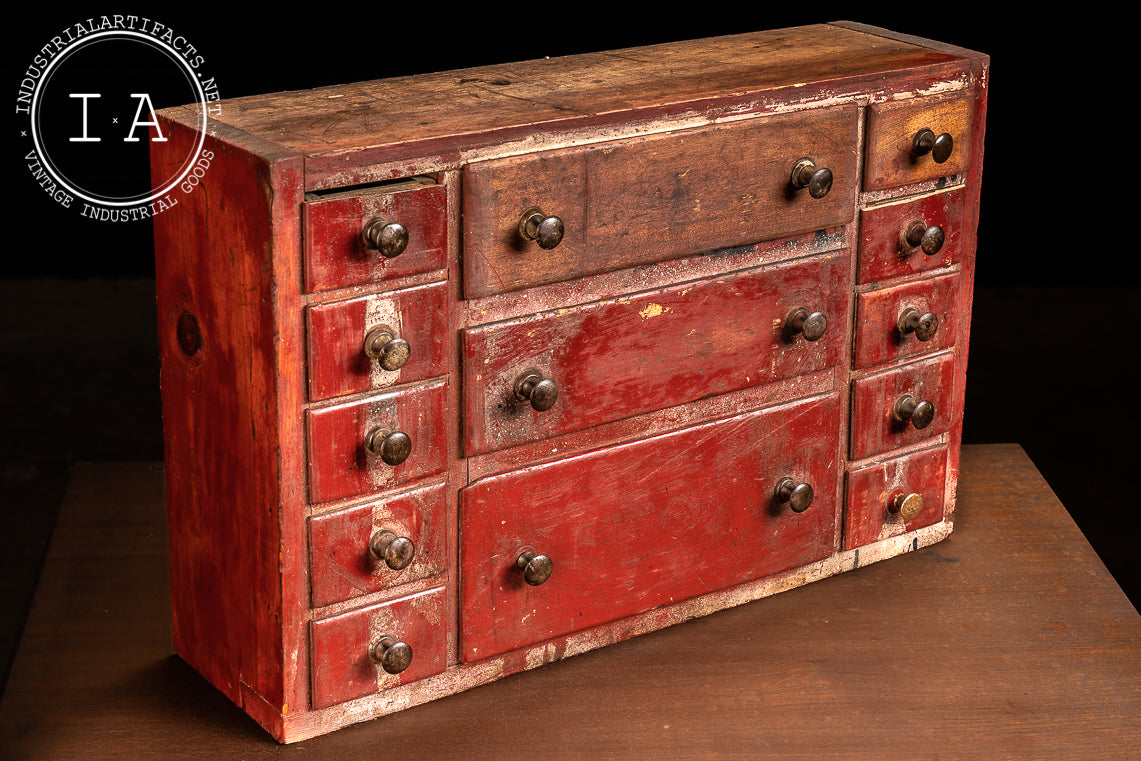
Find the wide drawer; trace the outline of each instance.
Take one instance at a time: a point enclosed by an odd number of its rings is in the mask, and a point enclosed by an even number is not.
[[[919,442],[948,430],[952,416],[951,404],[953,399],[954,357],[949,352],[861,378],[853,382],[851,440],[851,459],[857,460],[888,450]],[[908,414],[909,405],[906,396],[917,406]],[[933,409],[920,408],[921,402],[930,405]]]
[[[960,261],[969,231],[966,227],[969,223],[965,212],[969,199],[965,188],[961,186],[953,190],[870,207],[861,212],[860,243],[858,258],[858,283],[867,283],[953,265]],[[913,246],[916,237],[920,242]]]
[[[912,453],[852,471],[848,475],[844,538],[844,549],[851,549],[939,522],[943,517],[947,446]]]
[[[831,553],[836,523],[839,403],[835,394],[757,411],[480,480],[461,491],[461,659],[474,661],[825,558]],[[518,567],[518,556],[527,551],[550,558],[553,569],[545,584],[529,586]],[[775,494],[785,477],[794,485],[809,484],[815,495],[800,513]]]
[[[865,368],[950,347],[955,343],[959,317],[959,275],[954,273],[924,280],[858,294],[856,332],[855,367]]]
[[[473,455],[547,437],[835,365],[842,359],[848,315],[848,255],[844,251],[817,258],[736,273],[463,331],[465,441],[468,455]],[[554,405],[540,412],[516,394],[517,381],[530,369],[557,385],[558,395]],[[789,317],[798,306],[824,315],[828,323],[823,333],[812,340],[785,328]]]
[[[478,297],[840,225],[851,220],[856,186],[857,108],[845,105],[475,163],[465,169],[463,180],[464,287],[467,297]],[[519,222],[524,212],[537,207],[544,215],[561,218],[564,231],[561,242],[548,250],[521,238]],[[813,198],[807,189],[793,190],[790,181],[794,164],[806,158],[833,173],[832,189],[821,198]]]
[[[885,189],[922,181],[965,173],[970,166],[974,103],[974,92],[968,91],[950,96],[928,96],[906,100],[872,104],[868,110],[868,135],[866,143],[864,190]],[[916,148],[916,135],[923,130],[929,130],[928,138],[937,143],[930,149]],[[940,153],[948,147],[947,155]]]

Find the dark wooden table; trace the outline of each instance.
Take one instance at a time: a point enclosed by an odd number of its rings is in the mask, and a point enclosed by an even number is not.
[[[403,712],[291,746],[280,746],[170,652],[166,537],[161,468],[144,464],[85,464],[75,468],[0,712],[0,756],[18,759],[316,759],[701,759],[1087,759],[1141,757],[1141,620],[1020,447],[1014,445],[968,446],[964,452],[958,520],[954,536],[938,545]]]

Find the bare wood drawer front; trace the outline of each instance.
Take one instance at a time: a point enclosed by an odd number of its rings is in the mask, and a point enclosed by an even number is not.
[[[348,599],[354,596],[433,576],[446,570],[445,548],[446,500],[444,484],[436,484],[332,513],[315,516],[310,519],[310,572],[313,606],[322,606]]]
[[[470,662],[824,558],[831,553],[836,515],[838,398],[833,395],[762,410],[481,480],[461,491],[461,659]],[[527,550],[551,560],[550,577],[538,587],[525,583],[517,558]],[[811,486],[815,498],[799,513],[774,495],[783,478]]]
[[[447,283],[436,283],[429,285],[311,307],[308,311],[308,340],[310,399],[317,400],[420,380],[446,373]]]
[[[443,472],[447,462],[446,440],[444,422],[446,381],[439,381],[422,386],[392,392],[355,402],[308,410],[310,499],[314,504],[379,490]],[[406,436],[410,441],[399,440],[398,433]],[[393,464],[385,460],[392,460],[401,460]]]
[[[368,695],[442,672],[446,665],[445,587],[438,587],[420,593],[312,622],[311,655],[313,707],[321,708]],[[384,635],[411,648],[411,660],[406,669],[398,673],[389,673],[372,655],[382,656],[383,646],[373,647]]]
[[[857,109],[848,105],[475,163],[463,171],[464,286],[467,297],[477,297],[840,225],[851,219],[856,184]],[[564,235],[556,246],[547,250],[520,235],[519,224],[522,213],[535,207],[562,220]],[[804,157],[833,173],[832,189],[820,199],[812,197],[808,189],[793,190],[790,183],[793,166]]]
[[[858,256],[858,283],[867,283],[948,266],[961,261],[964,238],[968,197],[964,186],[953,190],[926,195],[903,202],[893,202],[866,209],[861,212],[860,245]]]
[[[946,353],[868,376],[854,381],[853,396],[851,458],[856,460],[933,437],[948,430],[952,417],[951,402],[953,398],[954,356]],[[909,397],[918,407],[907,413],[909,404],[904,397]],[[934,409],[918,406],[925,403]]]
[[[844,538],[844,549],[851,549],[939,522],[943,516],[947,447],[940,447],[916,452],[852,471],[848,476]]]
[[[865,292],[857,295],[857,312],[855,365],[862,368],[871,367],[904,358],[933,352],[953,346],[958,328],[958,274],[947,275],[888,288]]]
[[[974,92],[967,92],[945,97],[932,96],[874,104],[869,107],[864,190],[885,189],[936,178],[965,173],[970,165],[970,149],[974,104]],[[916,136],[925,130],[926,141],[920,136],[921,147],[917,147]]]
[[[849,268],[846,250],[809,260],[750,270],[463,331],[465,434],[468,454],[483,453],[835,365],[843,355],[848,314],[846,283]],[[557,402],[541,412],[515,394],[516,381],[530,368],[558,386]],[[796,307],[823,315],[827,322],[822,334],[796,333],[785,326]]]
[[[307,291],[319,291],[380,281],[446,268],[447,217],[445,188],[426,178],[415,178],[404,182],[380,186],[372,189],[309,197],[303,205],[303,217],[305,252],[305,286]],[[396,255],[387,255],[367,244],[363,236],[365,229],[373,220],[385,220],[402,226],[408,235],[405,245]],[[392,254],[401,244],[389,241],[388,254]]]

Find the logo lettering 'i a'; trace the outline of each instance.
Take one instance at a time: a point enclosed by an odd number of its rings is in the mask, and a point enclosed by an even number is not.
[[[157,136],[151,138],[151,142],[166,142],[167,138],[163,135],[158,121],[156,117],[151,99],[148,93],[132,93],[131,97],[138,100],[136,111],[130,128],[123,142],[138,142],[142,139],[134,135],[139,127],[153,127]],[[81,100],[81,122],[82,134],[78,137],[70,137],[69,142],[101,142],[101,138],[89,136],[89,117],[88,100],[102,98],[101,93],[69,93],[70,98]],[[140,122],[145,107],[149,120]]]

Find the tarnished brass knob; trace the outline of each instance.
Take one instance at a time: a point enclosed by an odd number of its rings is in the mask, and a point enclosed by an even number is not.
[[[388,427],[375,427],[366,434],[365,441],[366,451],[371,455],[379,457],[387,464],[393,466],[398,465],[406,460],[411,453],[412,445],[410,437],[404,432],[394,430]]]
[[[384,370],[393,371],[403,367],[410,357],[411,350],[408,341],[398,337],[393,329],[386,325],[379,325],[371,328],[366,334],[364,341],[364,351],[370,358],[379,360],[379,364]]]
[[[522,573],[524,580],[528,585],[535,586],[541,585],[549,579],[553,571],[553,561],[547,555],[537,555],[529,550],[523,552],[517,557],[516,566]]]
[[[927,427],[933,422],[935,414],[935,406],[930,402],[917,399],[910,394],[905,394],[898,399],[894,407],[894,416],[897,421],[906,424],[910,422],[915,429],[923,429]]]
[[[409,236],[407,229],[401,224],[385,217],[376,217],[367,222],[362,231],[362,237],[367,248],[379,251],[385,258],[393,258],[401,254],[407,247]]]
[[[788,314],[785,323],[785,330],[788,335],[802,334],[806,341],[816,341],[824,335],[828,323],[826,315],[821,312],[810,312],[804,307],[797,307]]]
[[[793,512],[801,513],[808,509],[814,499],[814,489],[809,483],[797,483],[792,477],[783,477],[777,483],[775,490],[776,499],[780,502],[788,501]]]
[[[952,136],[948,133],[942,133],[937,136],[932,129],[926,127],[921,129],[914,135],[912,145],[912,156],[917,158],[930,153],[936,163],[943,163],[947,161],[953,150],[954,142]]]
[[[897,325],[901,335],[913,333],[919,341],[924,342],[931,340],[936,334],[939,324],[939,318],[932,312],[921,313],[918,308],[908,307],[903,310],[899,316]]]
[[[900,515],[905,521],[909,521],[913,519],[922,511],[923,505],[923,500],[921,495],[917,493],[896,493],[889,504],[889,512]]]
[[[514,387],[514,391],[516,398],[522,401],[529,401],[533,409],[537,411],[545,411],[550,409],[557,401],[559,394],[558,386],[552,379],[544,379],[539,371],[531,369],[523,372],[516,380]]]
[[[811,197],[819,199],[827,195],[831,188],[833,181],[833,174],[829,168],[818,168],[812,160],[807,158],[802,158],[795,163],[791,175],[791,184],[793,188],[799,189],[808,188]]]
[[[542,249],[551,249],[557,246],[563,238],[564,232],[564,223],[558,216],[548,216],[538,207],[532,207],[523,213],[518,224],[518,231],[521,238],[528,241],[536,241]]]
[[[389,530],[381,530],[373,534],[369,542],[369,552],[374,561],[378,563],[383,563],[392,570],[403,570],[411,564],[415,556],[415,545],[410,538],[400,536]]]
[[[926,226],[924,222],[917,220],[912,222],[903,230],[903,241],[907,250],[917,248],[921,248],[924,253],[929,256],[936,254],[942,247],[945,241],[945,234],[943,228],[937,225]]]
[[[368,655],[371,660],[389,674],[397,674],[403,672],[411,665],[413,654],[411,646],[387,634],[382,634],[371,642],[368,648]]]

